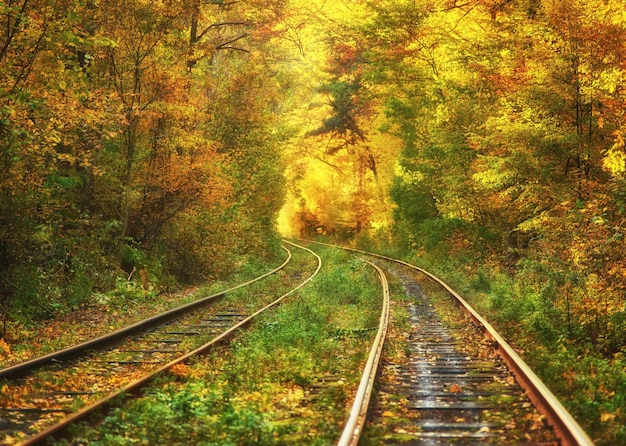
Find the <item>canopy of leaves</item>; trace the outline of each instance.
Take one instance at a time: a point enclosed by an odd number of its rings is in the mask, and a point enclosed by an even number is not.
[[[323,0],[171,1],[0,0],[0,302],[4,317],[35,320],[89,300],[93,290],[112,288],[117,276],[146,278],[161,283],[192,282],[226,273],[248,255],[263,255],[277,246],[276,221],[284,235],[324,234],[368,244],[377,238],[425,259],[464,265],[463,271],[490,270],[499,281],[512,281],[515,295],[484,297],[503,325],[523,326],[535,337],[529,351],[575,349],[582,355],[595,351],[608,369],[619,364],[626,345],[625,215],[626,211],[626,15],[623,0],[479,0],[438,2],[423,0],[327,2]],[[622,444],[625,407],[606,392],[590,423],[600,443]],[[490,288],[477,278],[478,291]]]

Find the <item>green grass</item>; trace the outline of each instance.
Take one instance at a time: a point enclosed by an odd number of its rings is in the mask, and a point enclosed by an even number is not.
[[[185,367],[181,367],[160,379],[142,397],[116,409],[95,429],[82,426],[74,430],[74,441],[91,444],[197,444],[201,445],[294,444],[326,445],[337,442],[346,419],[375,330],[380,314],[382,295],[377,276],[370,266],[340,251],[314,247],[324,258],[323,270],[309,285],[288,299],[286,303],[262,318],[230,346],[224,347]]]

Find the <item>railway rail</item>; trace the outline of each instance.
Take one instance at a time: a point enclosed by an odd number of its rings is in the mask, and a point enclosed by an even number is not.
[[[98,409],[106,408],[121,397],[136,394],[157,376],[197,355],[205,353],[214,346],[232,339],[237,332],[247,326],[259,315],[278,305],[287,297],[310,281],[321,270],[321,258],[312,251],[289,241],[284,242],[314,257],[317,265],[313,273],[303,280],[300,274],[304,266],[298,266],[295,274],[287,275],[291,284],[288,291],[279,297],[269,296],[258,301],[254,307],[230,304],[226,296],[236,290],[248,286],[282,270],[292,261],[292,252],[283,246],[288,255],[287,260],[277,268],[246,283],[150,318],[105,336],[0,371],[0,378],[4,380],[3,395],[4,404],[0,408],[0,443],[39,444],[52,437],[62,435],[70,424],[87,418]]]
[[[385,413],[386,403],[393,399],[404,401],[404,408],[415,421],[400,428],[405,438],[388,441],[384,444],[496,444],[526,442],[529,436],[518,438],[519,431],[511,428],[515,421],[509,419],[509,427],[501,422],[514,406],[516,418],[542,420],[531,413],[536,409],[546,420],[552,432],[546,433],[533,424],[533,441],[537,444],[592,445],[593,442],[553,394],[494,328],[446,283],[426,270],[400,260],[365,251],[321,243],[328,246],[345,249],[374,259],[395,275],[407,293],[416,298],[408,307],[411,323],[408,339],[409,360],[398,365],[388,361],[387,368],[392,369],[393,383],[381,384],[377,406],[370,408],[370,400],[387,328],[385,311],[389,311],[387,303],[383,308],[379,330],[347,423],[339,442],[339,446],[356,445],[367,426],[367,415],[382,418]],[[489,341],[489,348],[499,356],[485,359],[468,348],[469,340],[462,342],[454,337],[449,329],[434,312],[427,296],[423,290],[428,284],[420,285],[412,275],[417,274],[440,287],[468,316]],[[384,291],[384,300],[388,299],[387,280],[383,271],[378,267]]]
[[[246,282],[209,296],[194,301],[139,321],[135,323],[112,332],[63,349],[4,368],[0,370],[0,379],[15,378],[23,377],[31,373],[40,367],[47,365],[77,358],[94,350],[102,350],[118,344],[130,336],[144,333],[154,328],[165,324],[206,305],[213,303],[226,295],[244,287],[248,286],[282,270],[288,265],[292,258],[291,252],[283,247],[287,253],[287,258],[282,264],[270,271]]]

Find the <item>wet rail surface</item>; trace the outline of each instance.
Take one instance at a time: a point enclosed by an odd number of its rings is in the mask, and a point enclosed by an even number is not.
[[[111,342],[106,343],[107,348],[94,352],[80,352],[71,359],[46,361],[47,365],[35,364],[36,370],[26,370],[17,377],[6,378],[0,382],[2,397],[0,401],[0,444],[13,444],[21,441],[25,444],[34,444],[44,441],[50,435],[63,430],[73,422],[84,418],[93,410],[104,407],[115,398],[134,392],[160,373],[179,363],[187,361],[192,356],[206,352],[212,346],[229,340],[240,330],[250,323],[255,316],[279,304],[281,300],[310,280],[319,271],[320,265],[305,267],[305,261],[291,266],[294,270],[280,268],[284,284],[278,289],[271,289],[252,298],[255,304],[233,306],[224,294],[241,286],[236,287],[219,294],[215,300],[173,320],[167,319],[160,325],[136,334],[133,330],[127,335],[114,340],[116,346],[110,347]],[[286,288],[290,291],[277,298]]]
[[[372,405],[369,422],[385,432],[385,445],[424,445],[523,444],[556,445],[561,443],[514,379],[513,375],[483,337],[468,333],[469,326],[459,330],[444,323],[432,303],[432,288],[410,272],[394,266],[382,266],[401,286],[410,299],[398,310],[406,312],[409,326],[399,347],[405,352],[400,356],[384,356],[377,393]],[[464,318],[460,313],[455,318]]]

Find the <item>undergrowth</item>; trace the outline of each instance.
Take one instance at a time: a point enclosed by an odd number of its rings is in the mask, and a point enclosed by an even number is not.
[[[83,426],[74,432],[74,442],[97,445],[134,444],[196,444],[203,445],[300,444],[323,445],[335,443],[340,436],[369,348],[380,315],[382,295],[376,274],[370,266],[337,250],[316,247],[325,260],[322,271],[309,285],[295,294],[284,304],[264,317],[230,346],[211,353],[205,358],[187,366],[178,366],[149,389],[143,397],[113,411],[96,430]]]
[[[57,315],[47,323],[37,322],[30,323],[17,321],[9,322],[7,336],[0,344],[0,367],[4,367],[90,339],[183,304],[212,295],[261,275],[275,268],[286,259],[286,254],[282,251],[277,259],[268,259],[248,258],[246,263],[242,263],[228,277],[175,293],[162,293],[150,282],[143,283],[139,274],[129,280],[125,279],[118,279],[114,287],[106,292],[94,293],[89,302],[71,311]]]

